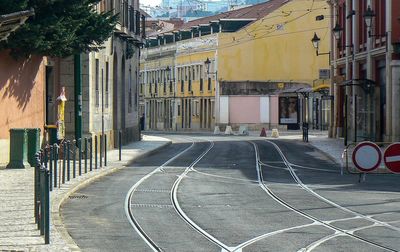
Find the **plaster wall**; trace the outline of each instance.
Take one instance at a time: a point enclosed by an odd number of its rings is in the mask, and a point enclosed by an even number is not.
[[[44,98],[45,76],[45,69],[46,59],[38,56],[33,56],[27,59],[16,60],[9,56],[7,50],[0,52],[0,106],[1,110],[0,123],[0,165],[8,163],[9,155],[9,130],[13,128],[40,128],[43,135],[44,117]]]
[[[316,22],[315,17],[319,15],[329,16],[329,7],[326,1],[298,0],[293,0],[261,19],[235,33],[219,33],[218,62],[218,75],[222,80],[231,81],[244,81],[248,80],[259,81],[291,81],[312,84],[314,80],[319,78],[319,69],[329,69],[328,55],[317,56],[311,41],[315,31],[321,40],[319,52],[329,52],[330,39],[329,18]]]

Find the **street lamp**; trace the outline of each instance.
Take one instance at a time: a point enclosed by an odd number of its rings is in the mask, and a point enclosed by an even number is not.
[[[318,37],[316,33],[314,33],[314,35],[312,39],[311,40],[312,43],[314,48],[316,49],[316,54],[317,56],[324,55],[330,55],[330,52],[324,53],[319,53],[318,49],[319,51],[319,48],[320,38]]]
[[[366,11],[365,12],[363,16],[368,30],[368,37],[386,37],[387,39],[387,32],[386,32],[383,34],[371,34],[372,24],[372,19],[376,16],[374,12],[371,8],[372,7],[368,6]]]
[[[353,44],[349,45],[344,45],[343,47],[340,43],[340,41],[342,37],[343,32],[343,28],[338,24],[340,23],[336,23],[335,27],[332,30],[332,31],[337,42],[337,47],[340,48],[344,48],[349,47],[353,48]]]
[[[207,57],[206,61],[203,63],[205,64],[207,69],[207,73],[208,75],[217,74],[217,72],[210,72],[211,60]]]
[[[363,16],[368,29],[368,34],[370,38],[371,36],[371,29],[370,31],[372,24],[372,20],[374,16],[375,18],[375,13],[373,11],[370,6],[368,6],[366,11],[365,12]]]
[[[336,23],[335,27],[332,30],[333,33],[336,40],[340,40],[341,36],[342,38],[343,28],[338,24],[340,23]]]

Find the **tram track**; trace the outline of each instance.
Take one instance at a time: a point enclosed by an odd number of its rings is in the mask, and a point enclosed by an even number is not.
[[[132,212],[132,206],[130,203],[133,196],[138,187],[146,180],[156,173],[158,172],[162,172],[163,168],[194,147],[195,143],[193,140],[191,145],[168,160],[160,166],[155,169],[151,172],[146,175],[131,187],[126,196],[125,201],[125,214],[131,225],[139,235],[153,251],[157,251],[159,252],[163,251],[151,238],[144,230],[141,226],[138,221],[135,217]]]
[[[373,227],[378,225],[387,227],[391,227],[395,230],[399,229],[387,223],[382,222],[361,214],[339,205],[327,199],[316,193],[305,185],[302,182],[294,171],[290,163],[284,155],[281,149],[273,142],[266,140],[268,142],[272,144],[279,153],[286,167],[295,181],[299,186],[319,199],[335,207],[352,214],[359,218],[367,220],[374,223],[373,225],[363,227],[348,231],[337,227],[330,223],[336,221],[334,220],[328,222],[315,217],[291,205],[272,191],[265,183],[263,176],[259,153],[258,145],[253,142],[249,142],[253,145],[256,155],[256,166],[259,186],[273,199],[285,207],[314,222],[313,224],[319,223],[318,224],[334,231],[334,234],[321,239],[311,244],[301,251],[310,251],[326,241],[339,236],[347,236],[387,251],[399,251],[377,243],[354,234],[354,232],[359,230]],[[269,234],[265,234],[255,239],[249,244],[242,244],[246,246],[268,237]],[[245,247],[243,246],[238,246],[237,249]],[[282,230],[278,230],[274,232],[279,232]]]

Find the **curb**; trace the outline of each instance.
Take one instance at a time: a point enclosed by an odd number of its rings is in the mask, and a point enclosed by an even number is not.
[[[114,173],[124,168],[138,158],[142,158],[148,156],[157,151],[170,145],[173,141],[167,141],[167,142],[147,152],[141,153],[125,162],[119,166],[105,170],[101,171],[100,173],[86,179],[74,185],[69,188],[65,188],[66,190],[65,192],[61,192],[60,195],[55,195],[55,196],[51,203],[51,210],[50,210],[52,218],[51,223],[55,229],[60,235],[62,239],[66,244],[71,251],[81,251],[81,250],[70,235],[64,225],[60,210],[62,206],[69,197],[71,195],[77,191],[85,187],[107,175]]]

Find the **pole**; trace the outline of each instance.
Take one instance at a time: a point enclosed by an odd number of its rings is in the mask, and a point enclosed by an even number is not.
[[[347,127],[347,120],[348,116],[347,113],[348,107],[347,109],[348,104],[348,100],[347,102],[348,97],[346,93],[345,98],[345,109],[344,113],[345,111],[344,131],[344,145],[347,146],[347,140],[348,136]]]
[[[84,149],[85,147],[84,154],[84,159],[85,157],[84,164],[84,170],[86,174],[88,170],[87,168],[87,164],[88,150],[88,140],[86,136],[84,139]]]
[[[75,54],[74,57],[74,97],[75,103],[74,101],[75,111],[75,139],[82,139],[82,86],[81,65],[81,55],[79,54]],[[81,142],[80,141],[78,147],[81,151]]]
[[[89,145],[90,155],[89,153],[90,157],[90,171],[94,170],[93,169],[93,161],[92,163],[93,155],[93,140],[92,135],[89,139]]]
[[[44,212],[42,217],[44,220],[44,230],[45,240],[45,244],[49,244],[50,242],[50,201],[49,182],[49,171],[45,169],[43,169],[44,185]]]
[[[106,168],[107,164],[107,138],[105,134],[104,139],[104,165]]]
[[[122,132],[120,129],[118,135],[119,133],[119,161],[123,160],[122,159]]]
[[[68,139],[67,144],[67,154],[66,152],[67,156],[67,181],[70,181],[70,142]]]

